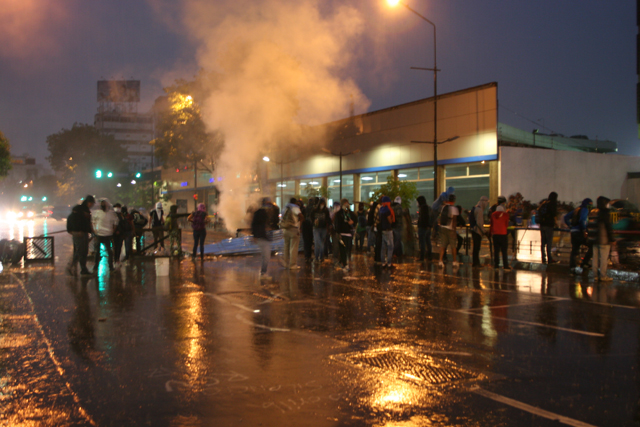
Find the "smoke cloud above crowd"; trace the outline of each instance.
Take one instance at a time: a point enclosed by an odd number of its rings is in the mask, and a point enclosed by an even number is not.
[[[261,156],[275,152],[290,143],[303,144],[317,144],[321,135],[309,135],[309,127],[349,116],[352,104],[358,112],[366,110],[369,102],[346,71],[354,59],[351,53],[364,31],[364,22],[358,11],[348,6],[329,7],[315,0],[290,1],[274,0],[238,0],[212,3],[204,0],[184,1],[183,23],[198,45],[197,62],[205,70],[219,73],[220,80],[202,103],[203,118],[209,129],[219,131],[224,135],[225,145],[218,162],[216,175],[225,178],[216,185],[221,192],[219,211],[229,230],[244,226],[246,190],[255,177]]]

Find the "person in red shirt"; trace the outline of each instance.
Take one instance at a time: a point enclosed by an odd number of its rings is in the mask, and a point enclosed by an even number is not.
[[[495,212],[491,216],[491,221],[490,232],[493,238],[494,250],[494,265],[496,269],[499,268],[500,253],[502,253],[503,267],[506,270],[511,270],[508,260],[507,250],[508,248],[508,235],[507,235],[509,219],[509,215],[505,210],[506,199],[503,195],[498,198],[498,205]]]

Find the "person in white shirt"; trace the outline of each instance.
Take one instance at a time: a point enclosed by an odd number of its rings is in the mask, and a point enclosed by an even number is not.
[[[114,270],[112,243],[113,235],[118,225],[119,221],[117,214],[112,209],[111,205],[107,199],[103,199],[100,203],[100,209],[91,215],[96,238],[95,251],[95,261],[94,272],[97,272],[101,259],[101,246],[104,246],[107,252],[110,272]]]

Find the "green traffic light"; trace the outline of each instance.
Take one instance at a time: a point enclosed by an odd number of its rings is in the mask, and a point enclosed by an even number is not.
[[[96,170],[95,175],[95,177],[99,179],[102,178],[102,171],[100,170]]]
[[[108,172],[107,176],[108,178],[112,178],[113,177],[113,173],[112,172]]]
[[[28,201],[32,201],[33,198],[30,196],[29,198],[28,196]]]
[[[138,178],[142,177],[141,176],[141,173],[139,172],[137,173],[136,173],[135,177]]]
[[[28,196],[22,196],[20,199],[21,202],[26,202],[28,198],[26,197]]]
[[[45,201],[47,201],[47,197],[45,196],[43,196],[42,199],[43,203]]]

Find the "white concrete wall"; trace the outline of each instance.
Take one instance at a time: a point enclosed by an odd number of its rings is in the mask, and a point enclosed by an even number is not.
[[[598,196],[603,195],[610,198],[627,198],[627,173],[640,171],[640,157],[570,151],[564,151],[500,146],[500,193],[506,197],[519,191],[527,201],[537,202],[547,197],[552,190],[559,194],[559,200],[567,202],[577,202],[589,196],[595,201]]]

